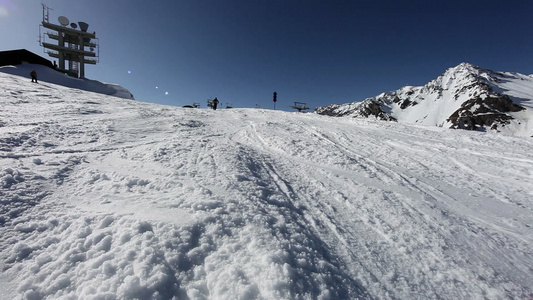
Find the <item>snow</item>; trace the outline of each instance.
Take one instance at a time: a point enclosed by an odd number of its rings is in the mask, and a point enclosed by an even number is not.
[[[72,88],[104,94],[127,99],[134,99],[134,98],[130,91],[116,84],[105,83],[94,80],[87,79],[75,78],[69,76],[61,73],[46,66],[37,64],[21,64],[23,65],[9,66],[0,66],[0,73],[5,73],[30,78],[29,73],[34,69],[38,75],[38,81],[42,81]]]
[[[518,73],[502,72],[500,75],[500,80],[499,85],[503,93],[508,94],[512,97],[518,102],[522,105],[527,107],[533,110],[533,91],[531,87],[533,86],[533,77],[524,75]]]
[[[27,78],[0,72],[0,265],[0,299],[527,299],[533,297],[533,140],[527,138],[400,123],[256,109],[190,109],[144,103],[66,87],[43,81],[36,85]]]
[[[406,123],[450,128],[454,125],[450,118],[456,111],[460,110],[464,103],[477,97],[484,99],[490,96],[494,97],[509,96],[513,102],[525,108],[525,110],[517,112],[502,112],[510,117],[508,123],[489,128],[502,134],[523,137],[533,137],[533,77],[521,74],[509,72],[496,72],[478,67],[468,63],[462,63],[457,66],[449,69],[443,74],[423,86],[406,86],[400,89],[381,94],[375,97],[368,98],[361,102],[355,102],[343,104],[333,104],[318,108],[316,111],[321,114],[325,112],[330,115],[357,117],[368,117],[368,113],[361,114],[360,109],[365,108],[371,103],[378,103],[382,111],[400,123]]]
[[[418,104],[404,110],[394,104],[393,116],[400,122],[413,123],[430,126],[444,126],[449,118],[455,111],[459,109],[464,102],[472,97],[474,93],[484,98],[484,91],[479,90],[469,91],[469,94],[457,92],[472,86],[473,78],[472,74],[479,74],[483,77],[484,73],[480,72],[475,66],[467,63],[461,63],[460,65],[449,69],[443,74],[436,79],[421,87],[412,87],[409,91]],[[406,91],[400,89],[398,92],[405,98]]]

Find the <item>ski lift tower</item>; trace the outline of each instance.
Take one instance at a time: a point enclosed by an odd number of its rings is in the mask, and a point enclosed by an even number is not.
[[[89,25],[85,22],[71,23],[65,15],[58,18],[60,25],[53,24],[49,22],[49,8],[43,4],[43,20],[41,26],[52,31],[46,32],[39,36],[40,45],[45,48],[45,52],[50,56],[58,59],[58,70],[65,72],[74,77],[85,78],[85,64],[91,64],[95,65],[98,61],[99,46],[95,34],[87,31]],[[46,42],[46,36],[52,40],[57,41],[57,44]],[[79,24],[79,30],[77,29]]]

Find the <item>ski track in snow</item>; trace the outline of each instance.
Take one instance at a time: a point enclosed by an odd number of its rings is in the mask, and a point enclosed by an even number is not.
[[[297,299],[526,299],[532,295],[533,277],[533,160],[531,139],[384,122],[254,109],[209,110],[177,108],[126,100],[49,84],[30,84],[27,79],[0,73],[0,117],[0,193],[2,205],[0,217],[0,297],[4,299]]]

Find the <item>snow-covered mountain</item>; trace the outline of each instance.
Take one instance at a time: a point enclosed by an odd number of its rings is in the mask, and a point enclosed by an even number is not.
[[[462,63],[456,67],[451,68],[434,80],[423,86],[407,86],[395,91],[387,92],[360,102],[356,102],[340,105],[334,104],[317,108],[315,113],[332,116],[374,117],[381,120],[394,121],[406,123],[484,131],[491,130],[519,136],[533,136],[533,77],[517,73],[503,72],[496,72],[478,67],[467,63]]]
[[[533,295],[533,140],[503,135],[353,118],[340,118],[257,109],[189,109],[132,101],[43,82],[34,85],[29,79],[0,72],[0,299],[141,299],[531,299]]]

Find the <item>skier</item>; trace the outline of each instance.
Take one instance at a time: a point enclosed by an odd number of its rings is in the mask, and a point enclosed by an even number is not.
[[[38,83],[37,80],[37,74],[35,70],[32,70],[30,73],[31,79],[32,77],[32,82]]]
[[[219,102],[219,101],[215,96],[215,98],[212,102],[213,109],[216,110],[217,108],[217,106]]]

